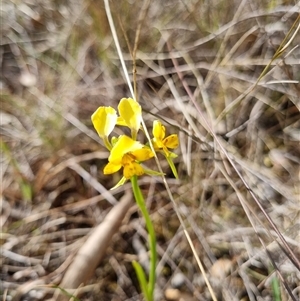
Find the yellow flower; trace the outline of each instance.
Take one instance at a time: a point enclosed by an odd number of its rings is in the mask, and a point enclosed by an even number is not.
[[[170,135],[165,138],[165,128],[161,123],[160,121],[156,120],[153,123],[153,135],[154,137],[152,141],[153,141],[153,145],[156,151],[157,150],[163,150],[163,151],[167,158],[171,155],[170,151],[167,149],[174,149],[178,146],[179,142],[178,140],[178,136],[175,134]]]
[[[142,110],[140,105],[134,100],[130,98],[122,98],[119,103],[118,108],[120,116],[117,121],[118,125],[124,125],[130,128],[131,129],[132,137],[135,141],[137,133],[140,127],[142,119]]]
[[[108,140],[109,135],[113,130],[117,122],[117,114],[116,110],[111,107],[102,107],[104,106],[100,107],[95,111],[91,117],[92,122],[99,136],[103,139],[105,144],[108,149],[111,149],[111,146]]]
[[[150,149],[139,142],[135,141],[126,135],[121,135],[113,147],[110,154],[109,158],[109,162],[104,168],[104,174],[111,174],[116,172],[123,167],[123,175],[125,179],[129,179],[135,175],[139,176],[145,173],[145,169],[138,163],[147,160],[153,157],[154,155]]]

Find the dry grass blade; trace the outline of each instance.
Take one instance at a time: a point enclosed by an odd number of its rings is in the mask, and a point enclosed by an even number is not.
[[[101,224],[94,229],[76,255],[73,261],[68,268],[59,286],[66,290],[71,289],[76,289],[88,282],[94,273],[96,268],[99,264],[104,256],[113,236],[118,230],[122,222],[132,203],[132,194],[128,191],[121,199],[119,203],[109,212]],[[69,299],[58,290],[54,300],[67,300]]]

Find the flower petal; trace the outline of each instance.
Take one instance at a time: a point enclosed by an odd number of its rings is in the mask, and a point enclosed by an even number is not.
[[[164,139],[165,135],[165,128],[161,123],[160,121],[156,120],[154,120],[153,123],[153,132],[152,130],[154,138],[156,138],[157,142],[158,142]]]
[[[142,113],[141,107],[136,101],[130,98],[122,98],[118,106],[119,113],[121,117],[129,128],[137,132],[139,130],[142,118],[141,111]]]
[[[171,135],[170,135],[163,140],[163,144],[168,148],[169,148],[173,149],[178,147],[179,143],[178,137],[177,134],[173,134]]]
[[[126,179],[130,179],[131,177],[135,175],[139,176],[144,174],[144,170],[141,165],[135,162],[131,162],[130,164],[126,164],[124,167],[123,174]]]
[[[99,136],[103,139],[103,137],[108,136],[113,130],[116,124],[117,120],[117,114],[116,110],[111,107],[102,107],[104,106],[100,107],[95,111],[91,117],[92,122]]]
[[[150,148],[146,147],[141,148],[143,149],[139,149],[137,150],[132,152],[132,154],[138,162],[139,161],[144,161],[149,159],[153,157],[154,157],[154,155]]]
[[[113,147],[110,154],[109,159],[110,162],[116,162],[121,163],[123,156],[126,154],[137,150],[143,148],[143,145],[139,142],[135,141],[129,137],[125,135],[121,135],[115,145]]]
[[[125,121],[122,117],[119,116],[117,119],[117,125],[123,126],[127,126],[126,122]]]
[[[111,162],[109,162],[104,168],[103,172],[105,175],[114,173],[121,169],[122,165],[120,164],[115,164]]]

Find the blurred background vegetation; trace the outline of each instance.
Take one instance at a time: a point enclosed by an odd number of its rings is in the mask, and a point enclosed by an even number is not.
[[[140,1],[121,0],[109,2],[126,64],[131,77],[133,65],[131,54],[139,27],[136,61],[136,79],[139,101],[144,111],[145,123],[150,126],[155,118],[162,119],[169,133],[179,133],[180,141],[176,163],[180,180],[176,182],[163,159],[168,183],[219,300],[290,300],[300,298],[300,276],[296,261],[282,244],[266,216],[270,217],[286,240],[295,256],[299,258],[300,148],[300,65],[299,2],[290,0],[257,1],[192,0]],[[114,205],[100,194],[117,184],[119,177],[104,176],[102,170],[107,162],[107,153],[91,124],[90,115],[101,105],[116,107],[121,98],[130,96],[107,19],[103,1],[3,0],[1,6],[1,205],[1,294],[3,300],[49,300],[53,294],[52,285],[58,285],[67,268],[69,256],[76,253],[94,227],[101,223]],[[210,300],[210,296],[161,180],[144,176],[141,181],[158,237],[159,264],[158,269],[157,300]],[[147,237],[137,209],[133,204],[122,225],[107,248],[105,257],[89,281],[77,294],[80,300],[141,300],[139,287],[131,265],[139,250],[146,242]],[[219,140],[248,186],[241,180],[207,127],[204,119],[208,121]],[[111,192],[111,197],[119,200],[129,187],[125,185]],[[281,45],[286,46],[276,59],[271,60]],[[268,64],[270,65],[263,77],[254,85]],[[257,206],[250,192],[256,195],[261,205]],[[187,89],[191,91],[194,102],[189,95]]]

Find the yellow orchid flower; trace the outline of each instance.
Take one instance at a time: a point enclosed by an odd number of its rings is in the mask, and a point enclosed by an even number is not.
[[[152,132],[154,137],[152,141],[153,141],[153,145],[156,151],[157,150],[163,150],[164,153],[166,157],[169,157],[172,153],[167,149],[173,149],[177,148],[179,144],[178,138],[179,137],[175,134],[170,135],[165,138],[165,128],[161,123],[160,121],[156,120],[153,123],[153,130]]]
[[[153,145],[155,150],[163,153],[176,179],[178,179],[178,176],[176,168],[172,159],[176,158],[177,156],[176,154],[169,151],[169,147],[171,149],[173,149],[179,146],[178,136],[175,134],[170,135],[165,138],[165,128],[161,123],[160,121],[156,120],[153,123],[153,131],[152,131],[154,138],[152,139]]]
[[[111,174],[116,172],[123,167],[123,175],[125,179],[129,179],[135,175],[139,176],[145,173],[144,168],[138,163],[149,159],[154,156],[153,152],[149,148],[125,135],[121,135],[113,147],[110,154],[109,159],[108,157],[109,162],[104,168],[104,174]]]
[[[92,122],[98,134],[104,141],[105,145],[109,150],[112,148],[110,142],[109,144],[108,137],[109,135],[113,130],[117,122],[117,113],[115,109],[111,107],[105,107],[101,106],[95,111],[91,117]]]
[[[130,128],[133,140],[136,140],[137,133],[140,127],[142,119],[142,111],[141,107],[136,101],[131,98],[122,98],[119,103],[118,108],[120,116],[117,121],[117,124],[126,126]]]

